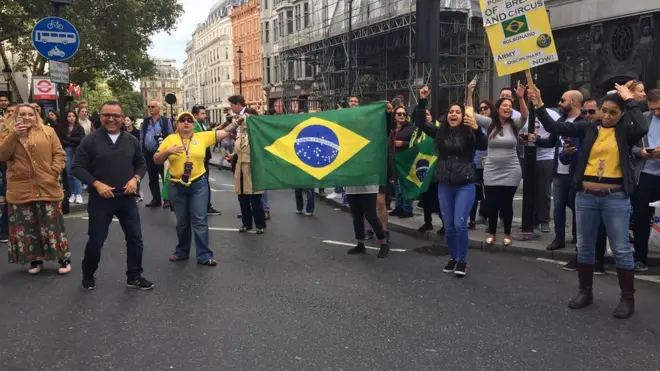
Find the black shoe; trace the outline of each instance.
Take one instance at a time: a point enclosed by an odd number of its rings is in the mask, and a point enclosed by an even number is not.
[[[155,285],[151,282],[143,277],[139,277],[139,278],[130,280],[132,279],[127,280],[126,286],[129,288],[139,289],[144,291],[153,289]]]
[[[150,202],[146,204],[145,203],[145,207],[150,207],[148,208],[155,207],[160,207],[162,206],[162,202],[159,200],[155,200],[155,199]]]
[[[426,223],[419,227],[417,231],[421,233],[428,231],[433,229],[433,228],[432,224],[428,223]]]
[[[207,213],[207,215],[212,216],[222,215],[221,211],[217,210],[212,207],[209,207]]]
[[[415,215],[411,212],[403,212],[399,214],[398,217],[402,219],[407,218],[411,218]]]
[[[444,226],[440,228],[437,232],[438,235],[440,236],[444,236],[445,234],[445,228]]]
[[[0,243],[7,243],[9,240],[9,236],[7,235],[0,235]]]
[[[171,204],[169,200],[164,200],[162,204],[162,208],[170,208],[171,206]]]
[[[564,270],[567,271],[576,271],[578,262],[577,261],[577,257],[575,257],[561,268]]]
[[[391,216],[398,216],[404,212],[399,208],[394,208],[396,209],[391,210],[388,215]]]
[[[96,286],[95,285],[95,278],[91,277],[93,278],[83,278],[82,283],[82,285],[83,289],[88,290],[94,290]]]
[[[378,258],[387,258],[390,250],[387,244],[381,244],[380,249],[377,255]]]
[[[356,246],[348,250],[347,253],[352,255],[357,254],[362,254],[366,253],[366,248],[364,244],[360,243],[359,242]]]
[[[601,276],[602,276],[606,275],[606,271],[603,263],[596,262],[594,268],[594,275]]]
[[[455,269],[457,264],[457,261],[453,259],[451,259],[446,265],[443,269],[443,272],[446,273],[450,273],[454,272]]]
[[[474,221],[470,221],[468,224],[468,229],[471,230],[475,230],[476,228],[476,222]]]
[[[453,271],[455,275],[460,276],[466,276],[467,274],[467,263],[465,262],[458,262],[454,271]]]

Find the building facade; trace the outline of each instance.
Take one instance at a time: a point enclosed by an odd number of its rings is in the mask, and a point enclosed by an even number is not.
[[[194,105],[203,105],[207,110],[208,121],[212,123],[219,123],[225,120],[223,110],[229,107],[227,98],[233,94],[232,72],[232,27],[229,13],[231,6],[229,0],[221,0],[211,8],[205,22],[198,25],[186,47],[187,58],[184,63],[183,74],[183,92],[186,109],[191,110]]]
[[[156,73],[151,79],[140,79],[140,90],[144,103],[144,114],[148,114],[147,106],[149,102],[155,100],[161,103],[163,107],[161,111],[162,115],[175,116],[182,110],[182,90],[180,84],[180,72],[176,66],[176,60],[155,59]],[[176,96],[176,104],[171,106],[165,102],[166,95],[171,93]]]
[[[260,109],[264,103],[264,92],[262,82],[262,52],[260,18],[260,8],[258,0],[236,0],[231,10],[231,19],[233,43],[233,61],[234,77],[233,81],[234,93],[243,95],[248,106]]]
[[[1,58],[0,61],[0,84],[0,95],[8,97],[10,101],[15,103],[26,102],[30,101],[30,87],[32,79],[32,74],[30,69],[26,69],[25,71],[16,71],[16,66],[19,60],[19,56],[11,53],[11,51],[7,50],[8,43],[5,42],[4,48],[8,63],[6,66]],[[16,89],[12,85],[10,81],[14,81]],[[9,74],[6,78],[5,74]]]

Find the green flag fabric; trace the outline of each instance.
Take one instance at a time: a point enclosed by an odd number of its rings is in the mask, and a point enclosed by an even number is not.
[[[407,149],[396,152],[394,156],[394,162],[399,181],[400,189],[404,199],[412,200],[417,199],[428,189],[429,185],[432,181],[434,172],[437,164],[437,156],[435,150],[433,138],[426,137],[426,139]]]
[[[340,186],[382,185],[386,183],[386,154],[387,138],[385,113],[387,104],[383,101],[359,107],[308,114],[249,116],[247,123],[250,148],[252,183],[255,190],[291,189],[298,188],[329,188]]]

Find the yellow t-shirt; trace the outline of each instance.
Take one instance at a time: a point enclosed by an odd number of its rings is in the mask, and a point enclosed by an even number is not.
[[[170,165],[169,169],[170,177],[170,181],[182,183],[180,178],[183,174],[184,168],[184,164],[189,160],[193,165],[188,184],[201,176],[205,174],[204,160],[207,148],[216,144],[216,131],[202,132],[194,133],[191,139],[182,139],[179,134],[172,134],[165,138],[159,147],[158,152],[164,151],[171,146],[178,145],[188,149],[188,156],[184,151],[178,154],[169,155],[168,158]]]
[[[615,127],[608,128],[600,127],[598,136],[591,149],[585,170],[583,179],[589,181],[611,184],[622,184],[623,176],[621,168],[618,145],[616,141],[615,132]]]

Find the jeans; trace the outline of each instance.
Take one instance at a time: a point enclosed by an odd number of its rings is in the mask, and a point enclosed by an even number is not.
[[[296,207],[298,211],[302,211],[304,206],[303,193],[306,192],[307,202],[305,209],[307,213],[314,213],[314,197],[315,197],[313,189],[295,189],[294,194],[295,195]]]
[[[395,209],[398,209],[405,213],[412,213],[413,211],[413,200],[410,200],[404,199],[398,182],[394,184],[396,184],[396,190]]]
[[[554,160],[542,160],[536,162],[535,171],[535,204],[534,208],[535,214],[535,224],[548,223],[550,219],[551,193],[551,188],[553,181]]]
[[[208,210],[208,182],[207,175],[203,175],[192,182],[189,186],[176,182],[170,182],[168,188],[168,193],[177,221],[176,228],[178,241],[174,255],[180,258],[186,258],[189,256],[191,247],[193,234],[194,234],[197,260],[200,264],[208,261],[213,258],[213,252],[209,249]]]
[[[565,241],[566,207],[573,211],[572,229],[574,236],[576,232],[575,223],[575,189],[573,186],[573,177],[570,175],[557,174],[553,181],[554,216],[555,224],[555,241]]]
[[[125,235],[126,247],[127,269],[126,274],[129,280],[138,279],[143,271],[142,265],[143,247],[140,218],[137,202],[134,197],[120,197],[109,199],[102,198],[95,191],[91,191],[87,208],[88,214],[88,241],[86,245],[82,266],[83,278],[91,279],[98,268],[101,257],[101,250],[108,235],[109,228],[112,222],[113,217],[116,216]]]
[[[266,211],[270,211],[268,196],[267,190],[266,192],[265,190],[261,197],[263,205],[263,210]]]
[[[459,262],[466,262],[468,246],[468,228],[469,214],[474,202],[475,194],[475,184],[470,184],[455,186],[439,184],[438,189],[438,197],[440,201],[441,211],[445,225],[445,234],[450,254],[452,259]]]
[[[634,252],[635,261],[640,261],[646,264],[648,253],[648,242],[651,230],[650,221],[654,216],[655,210],[649,206],[649,203],[660,200],[660,177],[642,172],[640,175],[638,186],[634,193],[632,198],[633,214],[633,219],[634,223],[633,227],[635,254]]]
[[[261,229],[266,228],[265,213],[264,214],[262,194],[240,194],[238,197],[241,212],[242,226],[248,229],[253,229],[253,220],[255,227]]]
[[[371,226],[376,236],[380,240],[386,239],[382,224],[377,213],[377,194],[368,194],[347,194],[347,200],[352,218],[355,236],[356,240],[361,241],[365,240],[365,218]]]
[[[66,159],[66,175],[68,178],[69,189],[70,195],[82,195],[82,184],[78,179],[73,176],[71,169],[75,153],[75,149],[70,147],[65,147]]]
[[[595,248],[599,225],[602,219],[604,224],[612,253],[617,268],[628,269],[634,269],[633,252],[629,242],[628,229],[631,205],[630,200],[622,191],[602,197],[600,197],[580,192],[576,196],[575,204],[577,227],[577,252],[578,262],[584,264],[595,264]]]

